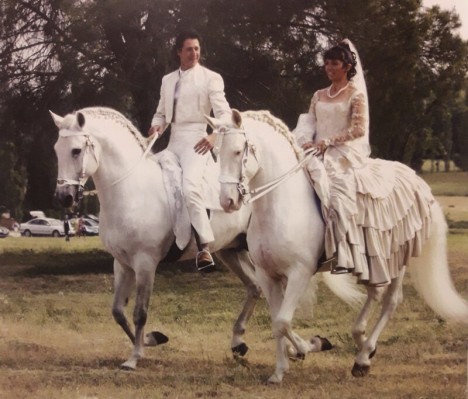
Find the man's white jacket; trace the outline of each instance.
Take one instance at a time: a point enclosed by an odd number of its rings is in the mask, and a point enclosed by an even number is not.
[[[174,97],[177,81],[181,79],[178,92],[175,123],[179,124],[196,123],[206,123],[204,116],[205,114],[209,115],[212,109],[216,118],[230,118],[231,110],[225,97],[224,88],[224,83],[221,75],[206,68],[198,64],[192,68],[183,72],[179,69],[164,76],[162,80],[159,104],[152,120],[151,126],[160,126],[164,129],[173,121],[174,109]]]

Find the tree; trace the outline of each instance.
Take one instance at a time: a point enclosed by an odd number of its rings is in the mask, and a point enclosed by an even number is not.
[[[24,208],[51,208],[56,169],[52,148],[57,132],[48,114],[49,109],[62,115],[83,107],[100,105],[115,108],[131,119],[142,132],[146,132],[157,104],[162,76],[175,68],[172,49],[175,34],[182,28],[192,27],[198,30],[204,39],[202,50],[203,62],[224,76],[227,97],[232,107],[240,109],[268,109],[294,128],[298,114],[307,111],[313,91],[328,84],[321,67],[321,53],[328,44],[347,36],[354,41],[362,58],[368,83],[371,117],[371,142],[375,156],[403,161],[418,169],[424,156],[435,151],[439,143],[447,152],[447,157],[460,153],[451,142],[463,143],[464,108],[460,106],[460,89],[467,78],[467,44],[453,34],[459,23],[458,15],[436,8],[422,10],[421,0],[356,0],[349,2],[337,0],[169,0],[3,0],[0,10],[0,86],[4,95],[0,100],[0,135],[13,146],[15,171],[28,186],[24,202]]]

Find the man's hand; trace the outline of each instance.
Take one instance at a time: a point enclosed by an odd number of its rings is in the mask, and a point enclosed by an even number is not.
[[[154,136],[156,134],[160,135],[161,127],[162,126],[155,126],[157,125],[150,127],[149,131],[148,132],[148,139],[151,140]]]
[[[209,151],[214,147],[214,144],[216,140],[216,136],[213,132],[213,134],[203,137],[194,147],[195,152],[202,155],[206,154]]]

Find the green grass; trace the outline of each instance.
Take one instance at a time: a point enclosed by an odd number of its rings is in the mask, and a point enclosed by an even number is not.
[[[431,187],[432,191],[435,196],[468,196],[468,172],[454,172],[446,173],[440,172],[442,173],[423,173],[422,177]]]

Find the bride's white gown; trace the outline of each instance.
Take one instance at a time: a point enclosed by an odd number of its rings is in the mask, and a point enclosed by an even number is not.
[[[419,256],[424,242],[428,236],[431,219],[430,209],[434,199],[428,186],[413,170],[401,163],[369,158],[368,129],[368,117],[366,97],[351,84],[336,100],[327,99],[325,89],[314,93],[306,123],[296,129],[296,134],[299,144],[309,141],[319,142],[323,140],[330,140],[331,144],[326,150],[321,163],[315,159],[309,163],[308,169],[316,187],[322,197],[326,222],[326,257],[337,256],[338,266],[350,269],[357,277],[360,282],[373,285],[385,285],[398,276],[399,269],[408,263],[410,256]],[[319,172],[324,168],[326,173]]]

